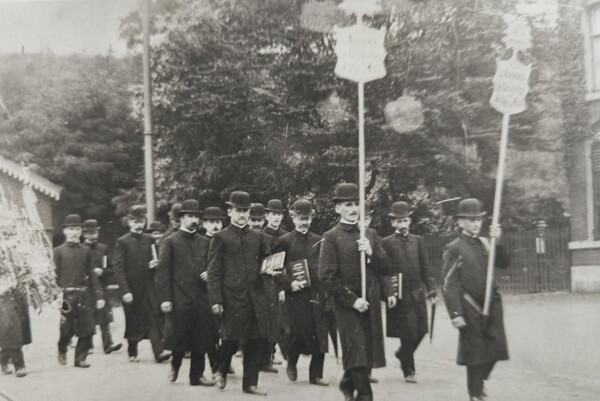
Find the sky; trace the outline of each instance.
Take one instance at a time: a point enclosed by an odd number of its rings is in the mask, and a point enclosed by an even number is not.
[[[83,53],[88,54],[106,54],[111,47],[116,55],[126,54],[126,43],[119,38],[119,20],[137,8],[140,0],[0,0],[0,54],[20,53],[23,47],[25,53],[51,52],[57,54]]]

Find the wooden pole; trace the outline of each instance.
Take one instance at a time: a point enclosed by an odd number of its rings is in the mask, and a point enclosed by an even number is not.
[[[150,67],[150,46],[149,42],[150,32],[150,0],[142,0],[142,12],[143,16],[142,20],[143,36],[143,69],[144,91],[144,155],[145,177],[145,192],[148,221],[154,221],[155,217],[155,199],[154,176],[153,153],[153,135],[152,112],[152,83]]]
[[[358,88],[359,130],[359,181],[358,185],[359,189],[359,206],[360,220],[359,224],[360,230],[360,237],[361,239],[366,237],[365,213],[365,189],[364,185],[365,181],[365,144],[364,121],[364,83],[359,81]],[[361,290],[362,298],[367,299],[366,286],[366,257],[365,252],[360,252],[361,274]]]
[[[492,226],[498,225],[500,216],[500,209],[502,197],[505,163],[508,141],[508,130],[510,119],[510,114],[503,114],[500,148],[495,193],[494,204],[492,218]],[[496,245],[496,237],[490,238],[490,245],[487,270],[486,287],[485,300],[483,312],[483,316],[489,316],[490,307],[493,294],[493,286],[495,265]]]

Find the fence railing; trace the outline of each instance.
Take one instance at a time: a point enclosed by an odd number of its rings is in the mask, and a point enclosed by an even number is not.
[[[511,256],[511,266],[507,269],[499,269],[496,273],[496,282],[502,291],[512,293],[544,292],[570,289],[570,258],[568,249],[569,235],[568,228],[545,230],[544,235],[540,236],[538,230],[520,231],[504,231],[501,242]],[[424,237],[424,245],[438,283],[441,283],[442,255],[445,245],[457,236],[447,236],[429,235]]]

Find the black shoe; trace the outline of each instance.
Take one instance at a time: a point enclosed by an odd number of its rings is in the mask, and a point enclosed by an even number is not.
[[[66,353],[61,353],[59,352],[58,356],[58,360],[61,365],[66,366],[67,364],[67,357]]]
[[[156,363],[161,363],[167,360],[171,357],[171,354],[167,352],[163,351],[160,352],[160,353],[155,356],[155,359]]]
[[[190,379],[190,385],[193,386],[213,386],[215,385],[215,381],[208,379],[203,376],[199,378]]]
[[[89,368],[91,365],[85,361],[76,361],[74,365],[75,367],[82,368]]]
[[[225,375],[224,377],[221,373],[217,373],[214,377],[217,388],[221,389],[221,390],[225,388],[226,386],[226,384],[227,380]]]
[[[16,377],[20,378],[23,377],[27,376],[27,372],[25,368],[23,367],[16,370]]]
[[[250,386],[246,388],[243,388],[243,392],[245,393],[262,396],[266,396],[267,394],[268,393],[264,390],[260,389],[256,386]]]
[[[322,386],[329,386],[330,383],[325,381],[321,378],[315,378],[317,379],[310,380],[310,384]]]
[[[296,366],[292,366],[288,365],[286,369],[286,372],[288,377],[290,381],[296,381],[297,379],[297,370]]]
[[[378,379],[370,375],[369,376],[369,382],[372,383],[378,383],[379,381]]]
[[[271,365],[265,365],[261,370],[262,372],[273,373],[278,373],[278,369],[275,368]]]
[[[172,367],[169,373],[169,381],[173,383],[174,382],[177,380],[178,376],[178,370]]]
[[[120,344],[114,344],[109,346],[104,350],[105,354],[109,354],[113,352],[119,351],[122,347],[122,343],[118,343]]]
[[[351,393],[343,393],[344,395],[344,401],[355,401],[354,395]]]
[[[3,374],[8,375],[12,374],[13,372],[13,371],[8,364],[2,364],[1,366],[1,370]]]

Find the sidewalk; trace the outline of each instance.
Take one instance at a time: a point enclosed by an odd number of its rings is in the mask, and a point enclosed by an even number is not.
[[[534,295],[504,296],[506,325],[511,360],[498,363],[487,386],[491,400],[524,401],[565,401],[569,400],[596,401],[600,396],[600,294],[588,295],[554,293]],[[241,393],[241,358],[234,358],[235,375],[229,377],[226,390],[192,387],[187,383],[188,360],[184,361],[178,382],[170,385],[167,378],[169,363],[155,364],[148,341],[140,343],[140,364],[128,363],[125,349],[110,355],[103,355],[98,335],[95,339],[96,350],[87,360],[93,365],[90,369],[73,369],[73,350],[69,351],[68,367],[59,366],[56,357],[56,344],[58,337],[58,311],[48,309],[40,316],[32,315],[34,343],[24,349],[29,375],[21,380],[12,376],[0,376],[0,400],[7,396],[13,401],[92,401],[135,400],[154,401],[170,399],[194,400],[200,397],[216,401],[251,400],[257,397]],[[386,339],[387,367],[372,372],[381,381],[373,386],[375,400],[448,401],[467,401],[465,368],[455,365],[457,333],[450,325],[444,305],[440,304],[437,311],[433,345],[426,337],[417,352],[418,385],[403,382],[398,361],[392,356],[398,345],[397,339]],[[297,383],[290,383],[285,373],[285,365],[279,365],[279,374],[261,373],[259,385],[269,391],[268,400],[342,401],[337,385],[343,371],[330,350],[325,363],[325,379],[333,384],[326,388],[308,385],[308,357],[301,357],[298,368],[299,376]],[[124,333],[122,309],[115,309],[116,322],[111,327],[116,340]]]

